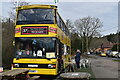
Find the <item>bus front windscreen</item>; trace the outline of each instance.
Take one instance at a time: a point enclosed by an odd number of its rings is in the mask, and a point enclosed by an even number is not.
[[[17,20],[16,24],[18,25],[25,24],[53,24],[54,22],[54,14],[53,9],[26,9],[24,10],[19,10],[18,13]]]
[[[15,57],[18,58],[55,58],[55,42],[56,38],[16,38],[15,41],[15,49],[16,47],[15,55],[16,53]]]

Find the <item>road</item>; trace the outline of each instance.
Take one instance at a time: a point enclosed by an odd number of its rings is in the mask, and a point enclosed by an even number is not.
[[[118,70],[119,72],[118,68],[119,66],[118,62],[113,61],[112,62],[113,58],[101,57],[95,56],[98,58],[96,59],[91,59],[91,64],[92,70],[96,78],[96,80],[105,80],[103,79],[108,80],[118,80]]]

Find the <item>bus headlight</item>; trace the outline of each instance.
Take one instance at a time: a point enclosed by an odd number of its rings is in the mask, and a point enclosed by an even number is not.
[[[14,67],[19,67],[19,64],[14,64]]]
[[[50,64],[49,63],[48,68],[56,68],[56,65],[52,64]]]

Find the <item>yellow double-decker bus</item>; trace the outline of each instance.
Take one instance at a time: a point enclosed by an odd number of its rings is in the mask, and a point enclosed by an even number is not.
[[[34,5],[21,6],[17,8],[17,14],[15,32],[15,56],[13,60],[13,69],[30,69],[29,74],[49,75],[56,75],[66,68],[70,64],[66,63],[70,61],[71,45],[69,35],[69,31],[64,22],[60,16],[57,10],[57,6],[53,5],[36,5],[38,4]]]

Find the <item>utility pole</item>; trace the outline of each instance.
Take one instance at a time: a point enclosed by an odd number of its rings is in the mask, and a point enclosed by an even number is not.
[[[83,37],[84,36],[81,36],[82,44],[82,54],[83,52],[84,46]]]
[[[87,54],[88,52],[88,34],[86,37],[86,42]]]
[[[118,29],[117,34],[117,45],[116,43],[117,47],[117,50],[119,53],[120,49],[119,51],[120,39],[120,31]]]
[[[120,46],[119,48],[120,42],[120,31],[118,29],[117,34],[117,44],[118,42],[117,47],[117,51],[120,52]]]
[[[0,51],[0,67],[2,67],[2,29],[3,31],[2,26],[2,19],[0,17],[0,48],[1,46]]]

